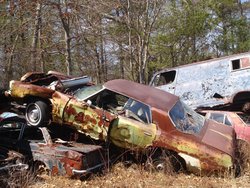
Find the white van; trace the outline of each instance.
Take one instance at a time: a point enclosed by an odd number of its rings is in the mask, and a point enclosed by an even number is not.
[[[150,85],[169,92],[174,94],[180,97],[184,102],[190,106],[195,109],[199,107],[210,107],[225,103],[227,98],[229,98],[236,93],[245,90],[249,90],[242,92],[245,98],[247,93],[250,99],[250,51],[242,54],[233,55],[225,57],[199,62],[194,63],[172,68],[165,69],[154,74],[151,81],[150,80]],[[238,100],[241,98],[240,94],[237,94]]]

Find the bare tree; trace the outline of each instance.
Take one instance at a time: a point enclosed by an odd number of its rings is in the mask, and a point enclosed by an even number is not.
[[[41,2],[37,2],[36,13],[35,21],[34,30],[33,38],[31,48],[32,48],[31,53],[31,58],[30,62],[32,66],[33,64],[33,71],[36,71],[37,69],[38,53],[37,51],[41,33],[41,21],[42,23],[41,12],[42,6]],[[44,68],[43,67],[45,66],[41,66],[43,71]]]
[[[66,51],[65,56],[66,62],[67,74],[70,75],[72,74],[72,70],[73,64],[72,66],[71,51],[71,44],[70,27],[70,18],[71,10],[70,3],[66,0],[62,0],[62,2],[59,0],[58,1],[57,8],[58,10],[60,19],[64,30],[65,36],[65,49]]]

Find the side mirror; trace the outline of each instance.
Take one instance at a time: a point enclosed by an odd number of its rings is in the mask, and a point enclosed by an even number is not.
[[[90,107],[92,105],[92,101],[91,100],[87,100],[87,105]]]
[[[97,108],[93,105],[91,100],[87,100],[87,102],[85,104],[86,107],[85,108],[89,107],[93,109]]]
[[[91,107],[92,103],[89,99],[87,102],[83,102],[82,100],[81,104],[83,108],[84,109],[88,109],[86,108]]]

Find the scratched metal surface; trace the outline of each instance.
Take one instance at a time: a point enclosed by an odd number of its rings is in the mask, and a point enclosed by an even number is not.
[[[243,90],[250,90],[250,67],[240,69],[232,70],[232,60],[239,59],[243,59],[250,64],[250,52],[244,54],[231,56],[197,63],[191,64],[173,68],[163,70],[156,73],[155,76],[158,74],[163,74],[171,70],[176,70],[176,75],[175,79],[172,83],[164,85],[158,86],[157,88],[170,92],[178,96],[187,104],[194,108],[201,106],[209,106],[209,107],[220,104],[224,104],[225,100],[219,100],[213,97],[216,93],[220,95],[225,98],[232,96],[233,94]],[[153,85],[154,77],[149,85]]]

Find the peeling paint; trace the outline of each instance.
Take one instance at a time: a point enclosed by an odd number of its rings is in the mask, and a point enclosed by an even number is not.
[[[72,141],[66,141],[60,140],[53,142],[48,130],[46,127],[36,128],[38,127],[30,127],[23,123],[23,119],[14,119],[16,120],[2,121],[0,126],[0,141],[1,145],[5,144],[9,148],[20,151],[27,159],[31,159],[35,162],[39,162],[45,165],[52,175],[74,176],[74,170],[86,172],[90,169],[100,168],[102,166],[109,160],[104,160],[104,151],[101,146],[95,145],[89,145],[81,143],[75,143]],[[22,127],[11,128],[9,131],[10,134],[19,133],[19,135],[16,139],[9,143],[9,139],[6,129],[2,133],[1,127],[6,124],[9,126],[19,124],[17,123],[21,123]],[[77,176],[83,176],[86,174],[82,173]],[[18,142],[20,144],[14,144]]]
[[[226,100],[221,100],[222,98],[226,99],[241,91],[250,89],[250,52],[245,52],[247,53],[237,54],[220,58],[213,59],[201,62],[197,62],[172,68],[168,68],[155,73],[151,80],[150,85],[174,94],[180,97],[183,101],[194,109],[201,107],[211,107],[223,104],[225,104]],[[214,98],[215,94],[221,95],[221,99],[215,97]]]

